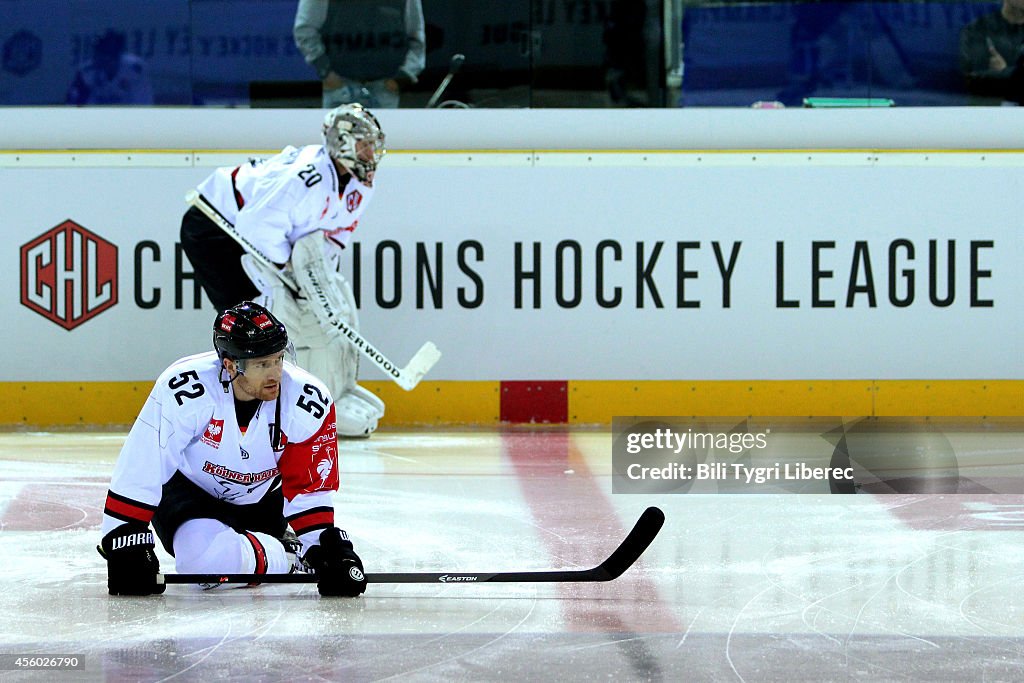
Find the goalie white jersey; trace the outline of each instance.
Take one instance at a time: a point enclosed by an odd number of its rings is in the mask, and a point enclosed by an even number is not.
[[[104,511],[103,534],[130,520],[149,524],[161,499],[163,485],[178,471],[216,499],[239,505],[255,503],[280,485],[284,493],[284,516],[306,547],[317,544],[320,531],[335,525],[331,494],[339,485],[335,414],[332,397],[322,381],[286,361],[277,400],[262,402],[244,430],[238,426],[233,392],[220,382],[221,361],[214,351],[178,360],[161,375],[123,445],[114,472]]]
[[[347,245],[362,213],[372,196],[373,188],[348,175],[340,178],[334,165],[323,146],[312,145],[299,148],[289,146],[276,155],[267,159],[253,159],[239,166],[219,168],[198,187],[199,192],[251,243],[274,262],[283,265],[289,261],[293,244],[306,235],[319,230],[343,247]]]

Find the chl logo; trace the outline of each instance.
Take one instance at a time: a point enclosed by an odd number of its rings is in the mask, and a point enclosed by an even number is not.
[[[117,247],[113,244],[69,219],[20,247],[21,287],[21,304],[66,329],[71,330],[118,303],[118,270]]]

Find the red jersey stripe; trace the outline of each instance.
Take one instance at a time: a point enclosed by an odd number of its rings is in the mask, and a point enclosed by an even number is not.
[[[140,504],[134,504],[126,500],[121,500],[108,493],[105,505],[105,512],[115,517],[122,518],[126,517],[143,522],[148,524],[154,515],[154,510],[144,507]]]
[[[334,516],[333,511],[319,511],[308,514],[300,515],[289,521],[297,536],[319,527],[326,528],[334,525]]]

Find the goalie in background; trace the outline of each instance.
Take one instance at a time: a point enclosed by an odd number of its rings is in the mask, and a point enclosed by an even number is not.
[[[289,146],[269,159],[252,159],[238,166],[219,168],[198,186],[199,193],[258,250],[283,269],[290,269],[301,291],[291,291],[278,276],[251,255],[196,207],[190,207],[182,219],[181,243],[194,268],[198,282],[219,312],[239,301],[251,299],[265,305],[292,331],[298,364],[327,383],[336,399],[338,434],[351,437],[367,436],[375,430],[386,408],[379,397],[357,384],[359,352],[344,336],[337,323],[360,329],[352,289],[340,271],[341,256],[372,196],[375,171],[385,152],[385,137],[375,116],[359,104],[346,104],[327,112],[322,127],[323,144],[298,147]]]
[[[147,595],[163,593],[165,585],[157,580],[159,569],[151,523],[164,548],[174,557],[177,572],[206,574],[315,572],[321,595],[356,597],[366,589],[362,564],[345,532],[335,527],[332,494],[339,488],[339,466],[335,427],[335,408],[329,390],[320,380],[284,359],[291,347],[286,329],[268,310],[252,302],[242,302],[217,315],[213,329],[214,351],[179,359],[161,374],[126,439],[115,466],[104,509],[99,550],[107,562],[110,595]]]

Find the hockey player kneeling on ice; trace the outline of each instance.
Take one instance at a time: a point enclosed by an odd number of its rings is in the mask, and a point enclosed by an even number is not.
[[[182,219],[181,241],[198,281],[219,312],[241,300],[254,300],[266,306],[288,327],[296,344],[297,364],[324,380],[337,398],[338,434],[345,436],[369,436],[384,415],[384,404],[376,395],[356,384],[359,353],[347,339],[341,324],[359,330],[354,294],[340,270],[341,256],[371,198],[376,167],[385,153],[385,137],[376,118],[359,104],[347,104],[327,112],[322,127],[323,144],[287,148],[269,159],[254,159],[235,167],[219,168],[197,187],[201,200],[217,211],[266,262],[258,260],[194,205]],[[268,263],[292,274],[301,291],[291,291]]]
[[[174,557],[178,573],[255,574],[315,571],[321,595],[356,596],[366,590],[362,564],[345,532],[335,527],[331,495],[339,486],[335,407],[330,392],[321,380],[284,359],[290,348],[287,330],[266,308],[251,302],[243,302],[218,314],[214,326],[214,351],[180,359],[162,373],[129,434],[116,463],[104,510],[100,551],[108,562],[108,590],[111,595],[148,595],[163,592],[151,523],[164,549]]]

